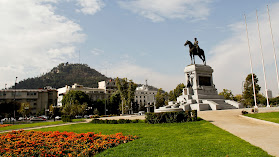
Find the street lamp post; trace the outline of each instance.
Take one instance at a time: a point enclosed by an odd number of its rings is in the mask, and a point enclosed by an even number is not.
[[[14,100],[13,106],[14,112],[14,118],[13,123],[14,125],[15,115],[15,110],[16,96],[16,86],[17,82],[16,84],[17,80],[18,77],[16,77],[15,83],[15,87]]]

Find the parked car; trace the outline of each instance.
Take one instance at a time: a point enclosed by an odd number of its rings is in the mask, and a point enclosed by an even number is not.
[[[82,116],[78,115],[76,115],[75,118],[78,119],[82,118]]]
[[[37,117],[34,117],[29,120],[34,121],[45,121],[46,119],[41,118]]]
[[[16,118],[15,120],[12,116],[11,118],[5,118],[1,119],[1,122],[7,122],[12,121],[16,121]]]
[[[45,115],[42,115],[38,117],[41,118],[42,118],[47,120],[48,118],[49,117]]]
[[[56,120],[61,120],[61,117],[60,116],[56,116],[55,119]]]
[[[87,115],[84,115],[84,119],[85,117],[86,119],[91,117]]]
[[[25,120],[31,120],[27,117],[19,117],[18,120],[21,121],[25,121],[23,120],[27,121]]]
[[[20,121],[24,120],[24,117],[19,117],[18,120]]]

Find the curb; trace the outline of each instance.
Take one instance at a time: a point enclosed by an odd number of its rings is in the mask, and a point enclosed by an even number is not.
[[[252,120],[254,121],[263,123],[276,126],[279,127],[279,124],[277,123],[264,120],[254,118],[242,115],[239,115],[239,117],[240,117]]]

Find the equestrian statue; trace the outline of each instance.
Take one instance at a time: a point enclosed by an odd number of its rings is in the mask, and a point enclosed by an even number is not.
[[[184,46],[189,45],[189,54],[191,58],[191,64],[195,64],[195,55],[198,55],[203,62],[204,65],[206,65],[206,62],[204,53],[203,49],[200,48],[198,44],[197,38],[194,38],[195,41],[193,45],[192,42],[187,40],[184,45]]]

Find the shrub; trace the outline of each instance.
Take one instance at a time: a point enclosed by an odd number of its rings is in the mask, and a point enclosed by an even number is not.
[[[195,110],[193,110],[192,113],[193,116],[191,116],[191,111],[182,112],[184,111],[178,112],[171,112],[153,113],[146,113],[146,123],[154,124],[159,123],[169,123],[182,122],[197,121],[197,111]]]
[[[192,117],[193,121],[197,121],[197,110],[192,110]]]
[[[69,115],[62,115],[61,119],[62,119],[63,122],[72,122],[71,116]]]
[[[242,115],[247,114],[248,114],[248,112],[244,110],[242,110]]]
[[[138,123],[142,121],[136,120],[123,119],[115,120],[109,120],[105,119],[107,120],[94,119],[90,122],[96,124],[119,124],[134,123]]]
[[[118,125],[119,124],[131,123],[131,120],[127,119],[119,119],[118,121]]]
[[[139,119],[134,119],[136,120],[131,120],[131,123],[139,123]]]

